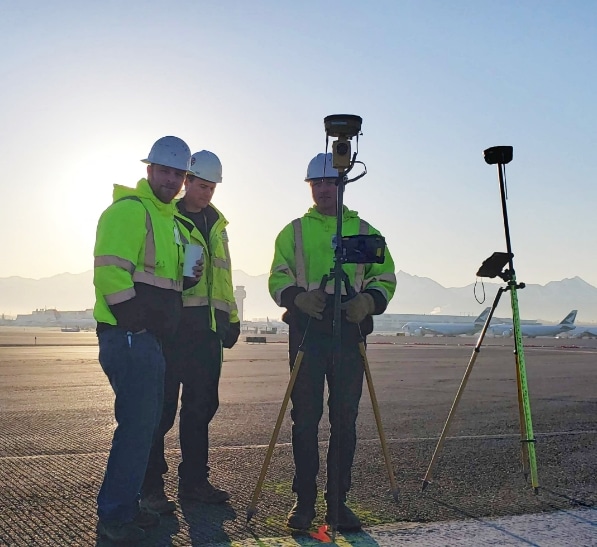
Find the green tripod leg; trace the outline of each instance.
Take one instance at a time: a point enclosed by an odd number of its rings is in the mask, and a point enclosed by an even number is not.
[[[535,445],[528,388],[523,342],[522,341],[522,334],[520,326],[520,319],[515,276],[513,275],[509,283],[510,287],[513,318],[517,372],[517,380],[519,396],[519,413],[521,416],[521,435],[523,466],[523,471],[527,474],[526,461],[528,460],[531,478],[531,484],[536,493],[539,485],[536,458]]]

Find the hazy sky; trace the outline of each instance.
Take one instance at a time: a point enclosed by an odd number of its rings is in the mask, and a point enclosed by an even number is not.
[[[96,222],[102,210],[110,203],[113,183],[132,186],[146,173],[142,162],[154,141],[164,135],[180,135],[193,150],[212,149],[223,161],[224,177],[213,201],[228,217],[233,267],[254,275],[269,271],[276,233],[311,205],[309,186],[303,181],[308,160],[325,148],[324,116],[336,113],[353,113],[363,117],[358,159],[366,163],[369,175],[347,187],[345,202],[384,233],[398,269],[454,287],[471,283],[482,259],[505,247],[497,169],[484,163],[482,150],[493,145],[514,145],[514,159],[507,169],[511,237],[519,281],[539,284],[577,275],[597,287],[597,189],[594,159],[597,153],[597,1],[376,0],[335,2],[233,1],[21,1],[0,0],[0,165],[2,170],[0,212],[0,276],[46,277],[63,272],[77,273],[91,269]]]

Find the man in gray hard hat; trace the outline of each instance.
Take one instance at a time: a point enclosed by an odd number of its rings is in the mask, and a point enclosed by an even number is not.
[[[115,417],[118,423],[114,434],[103,481],[97,500],[98,533],[114,542],[137,542],[145,537],[145,528],[159,524],[159,515],[139,507],[139,495],[152,443],[162,413],[165,361],[161,346],[175,333],[181,314],[183,284],[194,285],[202,277],[203,265],[198,261],[193,268],[194,279],[183,281],[184,241],[188,236],[175,220],[175,207],[173,200],[182,188],[190,164],[191,152],[185,142],[173,135],[156,140],[147,158],[147,178],[142,178],[134,189],[115,184],[112,204],[103,212],[98,222],[94,255],[94,281],[96,300],[94,309],[99,347],[99,361],[115,393]]]

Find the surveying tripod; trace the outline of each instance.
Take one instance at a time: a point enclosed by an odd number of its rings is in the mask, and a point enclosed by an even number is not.
[[[530,472],[531,484],[536,494],[538,490],[538,478],[535,449],[536,441],[534,437],[528,388],[517,291],[525,287],[525,283],[517,283],[514,270],[506,202],[505,165],[512,160],[513,150],[511,146],[497,146],[484,150],[485,161],[489,164],[497,164],[507,252],[497,252],[484,261],[477,273],[477,277],[499,277],[507,283],[506,287],[500,287],[484,324],[444,426],[423,481],[422,490],[426,488],[431,481],[432,472],[446,437],[452,419],[480,350],[484,338],[495,310],[503,293],[510,290],[515,351],[519,416],[521,435],[521,456],[522,470],[526,481]],[[502,271],[507,264],[508,268]]]
[[[290,378],[270,441],[257,483],[247,510],[247,524],[257,512],[256,507],[263,485],[287,407],[305,352],[305,346],[309,333],[312,318],[309,317],[292,369]],[[367,358],[364,341],[359,329],[359,350],[362,357],[368,387],[385,463],[389,477],[393,498],[398,501],[399,493],[382,425],[379,407]],[[351,286],[346,272],[342,271],[342,279],[348,296],[354,296],[354,290]],[[333,272],[323,276],[319,289],[323,291],[327,283],[333,276]]]

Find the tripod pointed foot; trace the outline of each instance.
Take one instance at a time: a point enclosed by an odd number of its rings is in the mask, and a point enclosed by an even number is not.
[[[252,507],[247,508],[246,523],[248,525],[250,521],[257,512],[256,508]]]
[[[397,489],[392,490],[392,494],[394,501],[398,503],[400,500],[400,493],[399,489],[395,488]]]
[[[429,481],[425,479],[423,479],[422,484],[421,491],[424,492],[431,481]]]

